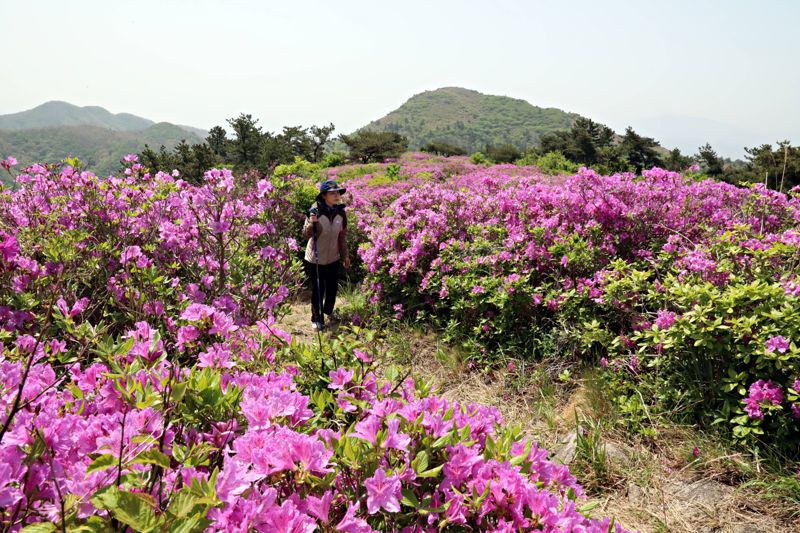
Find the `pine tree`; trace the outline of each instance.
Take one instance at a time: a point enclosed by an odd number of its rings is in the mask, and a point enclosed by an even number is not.
[[[263,138],[261,127],[257,125],[258,119],[253,119],[252,115],[242,113],[236,118],[227,121],[233,130],[235,137],[230,144],[230,161],[237,166],[239,170],[249,170],[257,166]]]

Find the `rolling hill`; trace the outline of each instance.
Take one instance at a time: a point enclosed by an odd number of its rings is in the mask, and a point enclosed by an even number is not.
[[[69,156],[77,157],[87,164],[87,169],[103,176],[119,171],[121,157],[128,153],[141,151],[145,144],[157,148],[163,144],[168,148],[174,147],[184,138],[188,144],[202,142],[200,137],[172,124],[166,123],[158,123],[139,131],[115,131],[93,125],[63,126],[18,130],[0,130],[0,152],[3,156],[14,155],[19,161],[18,169],[34,162],[58,162]]]
[[[208,133],[203,129],[158,122],[127,113],[114,114],[101,107],[95,106],[80,107],[65,102],[51,101],[26,111],[0,116],[0,157],[13,155],[20,161],[20,168],[33,162],[56,162],[73,155],[86,163],[88,169],[100,175],[107,175],[119,170],[121,156],[131,152],[140,152],[146,143],[155,149],[163,145],[171,149],[183,140],[190,144],[201,142]],[[8,180],[5,174],[0,180]]]
[[[0,130],[19,130],[61,126],[80,126],[85,125],[101,127],[116,131],[141,131],[157,123],[151,120],[127,113],[114,114],[99,106],[89,106],[81,107],[62,101],[49,101],[32,109],[12,114],[0,115]],[[177,125],[182,129],[203,138],[209,133],[205,130],[189,126]]]
[[[401,107],[361,128],[366,130],[398,132],[408,138],[412,149],[417,149],[430,142],[445,142],[473,151],[481,150],[488,144],[512,144],[522,149],[536,144],[542,135],[554,131],[568,129],[579,115],[554,108],[542,108],[533,105],[524,100],[502,96],[486,95],[473,90],[456,87],[447,87],[417,94],[404,103]]]

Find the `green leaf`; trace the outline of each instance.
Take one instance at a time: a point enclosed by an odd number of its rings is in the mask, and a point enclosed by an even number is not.
[[[170,458],[161,452],[155,449],[145,451],[139,454],[132,460],[132,464],[154,464],[162,467],[165,469],[169,469],[171,464]]]
[[[402,488],[402,498],[401,503],[406,506],[416,509],[420,508],[420,502],[414,494],[409,488]]]
[[[139,532],[148,532],[157,529],[159,520],[156,514],[156,503],[152,496],[147,494],[122,491],[112,486],[97,492],[91,501],[99,508],[109,510],[114,518]]]
[[[21,533],[49,533],[54,531],[58,528],[56,525],[50,522],[38,522],[36,523],[30,524],[21,529]]]
[[[443,465],[438,466],[421,473],[418,473],[417,476],[419,478],[429,478],[438,476],[442,469]]]
[[[427,469],[429,462],[429,458],[427,452],[424,450],[420,451],[412,462],[412,466],[415,472],[419,473]]]
[[[490,491],[491,485],[491,481],[488,481],[482,494],[475,500],[472,503],[474,509],[479,509],[488,495]]]
[[[496,456],[496,445],[494,439],[490,436],[487,435],[484,450],[484,454],[488,460]]]
[[[733,430],[734,435],[739,438],[743,438],[749,434],[750,432],[750,428],[745,426],[736,426]]]
[[[179,382],[173,384],[171,390],[171,400],[177,403],[181,401],[184,397],[187,389],[188,383],[186,382]]]
[[[131,350],[135,344],[135,340],[131,337],[129,338],[123,343],[117,346],[114,355],[119,356],[123,355],[127,355]]]
[[[439,438],[433,443],[431,447],[435,449],[441,448],[447,444],[451,441],[452,433],[448,432],[448,433]]]
[[[103,454],[96,458],[92,462],[88,467],[86,473],[88,474],[94,471],[104,470],[117,465],[119,459],[110,454]]]
[[[518,466],[527,460],[528,456],[529,457],[533,442],[532,440],[528,440],[526,444],[524,453],[521,454],[514,457],[509,461],[512,466]]]
[[[113,531],[109,524],[103,519],[97,516],[90,516],[84,524],[76,528],[69,529],[70,533],[109,533]]]
[[[207,511],[203,510],[202,512],[195,513],[195,514],[184,519],[179,520],[172,524],[167,530],[168,533],[199,533],[205,530],[212,522],[204,517]]]
[[[76,400],[80,400],[84,398],[84,395],[80,388],[74,385],[70,385],[68,388],[70,391],[72,395]]]
[[[173,496],[168,508],[167,511],[173,518],[185,518],[193,511],[198,504],[199,498],[191,493],[186,487]]]

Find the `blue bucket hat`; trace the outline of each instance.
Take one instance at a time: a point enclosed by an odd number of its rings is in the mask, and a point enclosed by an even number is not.
[[[320,194],[324,194],[328,192],[334,191],[338,191],[340,194],[344,194],[346,191],[346,189],[341,187],[333,180],[327,180],[321,183],[319,188]]]

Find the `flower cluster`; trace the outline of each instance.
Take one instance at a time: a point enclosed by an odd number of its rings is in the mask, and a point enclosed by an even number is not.
[[[764,419],[764,416],[761,410],[761,405],[779,405],[784,401],[784,396],[780,387],[776,385],[770,380],[766,381],[762,380],[758,380],[749,386],[749,396],[744,400],[745,406],[744,410],[750,418]]]

